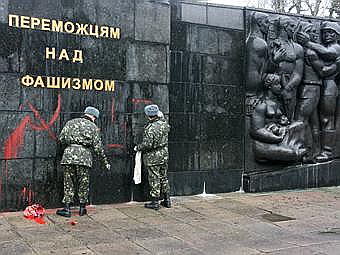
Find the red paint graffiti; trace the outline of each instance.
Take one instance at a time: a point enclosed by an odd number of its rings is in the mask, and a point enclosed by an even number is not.
[[[114,97],[112,97],[111,112],[111,121],[113,125],[116,119],[115,105],[115,101]],[[124,151],[125,147],[125,146],[120,144],[109,144],[108,143],[107,148],[112,149],[123,149]]]
[[[146,104],[152,104],[153,102],[152,100],[143,98],[133,98],[132,101],[132,103],[137,104],[143,103]]]
[[[10,135],[7,139],[4,145],[4,159],[8,160],[9,159],[13,159],[17,158],[18,150],[23,146],[26,126],[29,124],[33,130],[42,131],[47,131],[52,139],[56,140],[56,135],[51,129],[51,127],[59,117],[61,110],[61,97],[59,93],[58,98],[58,102],[57,107],[51,119],[48,124],[46,122],[41,116],[37,109],[29,102],[26,102],[34,114],[35,118],[40,121],[40,125],[34,123],[29,115],[26,115],[19,125]]]
[[[4,160],[15,159],[18,157],[18,153],[24,144],[25,132],[28,125],[34,130],[41,131],[46,131],[53,140],[57,140],[55,133],[51,129],[52,126],[58,118],[60,114],[61,110],[61,96],[62,95],[58,94],[58,100],[57,107],[51,119],[48,123],[43,119],[37,109],[28,101],[26,103],[33,113],[35,117],[41,124],[37,124],[33,122],[30,115],[26,115],[12,133],[8,137],[4,144]],[[2,179],[5,175],[6,183],[7,187],[8,173],[8,166],[6,160],[2,168],[0,179],[0,197],[2,193]],[[28,201],[32,201],[33,197],[33,193],[31,190],[28,194]],[[19,109],[21,110],[23,109],[23,105],[20,105]]]
[[[109,144],[106,146],[110,149],[117,148],[124,149],[125,148],[124,145],[118,144]]]
[[[4,146],[4,159],[6,160],[14,158],[17,158],[17,156],[19,149],[23,146],[24,140],[24,135],[26,127],[26,126],[30,121],[30,116],[25,116],[24,118],[19,125],[10,135],[7,139]]]
[[[19,200],[18,202],[23,204],[24,205],[26,204],[31,205],[33,203],[35,195],[35,193],[29,188],[24,187],[19,195]],[[18,208],[20,205],[19,203]]]

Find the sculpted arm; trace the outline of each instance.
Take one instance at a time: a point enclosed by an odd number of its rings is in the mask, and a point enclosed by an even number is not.
[[[337,64],[333,64],[329,66],[325,66],[323,61],[319,60],[314,60],[316,61],[311,62],[314,70],[316,71],[321,78],[323,78],[331,76],[337,73],[338,69]]]
[[[296,62],[296,66],[294,71],[292,75],[290,80],[289,81],[286,86],[287,89],[292,89],[297,87],[300,83],[302,79],[303,69],[303,61],[302,59],[298,59]]]
[[[335,48],[333,47],[328,47],[328,48],[323,46],[323,45],[316,43],[310,42],[310,41],[306,43],[306,47],[307,47],[317,52],[318,55],[324,60],[336,60],[338,54]]]

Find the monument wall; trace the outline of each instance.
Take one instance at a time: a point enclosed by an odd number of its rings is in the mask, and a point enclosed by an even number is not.
[[[204,192],[210,193],[229,192],[239,190],[241,186],[241,177],[244,166],[244,114],[243,105],[244,83],[243,79],[244,41],[243,10],[238,8],[225,8],[221,6],[209,5],[200,5],[184,2],[172,6],[172,12],[170,58],[171,67],[170,72],[169,97],[170,121],[172,129],[170,136],[170,160],[169,173],[173,191],[179,195],[198,194]]]
[[[63,193],[62,174],[56,149],[56,140],[64,124],[71,118],[80,116],[86,106],[91,105],[96,107],[102,112],[97,124],[101,131],[106,153],[113,169],[108,173],[96,162],[91,172],[90,203],[122,202],[145,199],[146,183],[136,186],[132,182],[133,145],[141,141],[143,128],[145,121],[143,109],[146,104],[155,103],[168,115],[169,50],[170,38],[170,4],[155,1],[95,0],[67,0],[39,1],[3,0],[0,5],[1,39],[0,62],[0,94],[1,98],[0,113],[1,174],[0,179],[0,210],[19,210],[29,203],[39,202],[48,207],[60,205]]]
[[[169,141],[169,177],[172,196],[236,191],[242,188],[251,192],[292,188],[305,188],[339,184],[338,162],[339,134],[337,110],[330,128],[319,120],[310,125],[310,116],[303,109],[303,102],[314,101],[314,115],[325,120],[325,109],[337,109],[337,96],[333,95],[335,108],[320,106],[319,101],[325,93],[315,94],[315,90],[320,92],[324,79],[331,86],[338,83],[337,64],[333,54],[330,59],[317,52],[306,62],[305,53],[313,24],[321,37],[320,26],[325,21],[314,17],[290,16],[252,9],[200,3],[196,1],[130,0],[52,0],[40,1],[3,0],[0,4],[0,180],[0,211],[19,210],[31,203],[40,203],[47,207],[60,206],[63,193],[63,175],[56,141],[63,125],[70,119],[81,115],[87,105],[97,106],[101,113],[98,123],[107,155],[112,167],[109,173],[96,161],[91,173],[90,202],[94,204],[148,200],[148,187],[145,171],[140,185],[133,184],[134,145],[141,142],[143,129],[146,122],[143,111],[145,106],[152,103],[158,104],[171,125]],[[323,74],[309,73],[319,87],[305,96],[300,92],[305,80],[305,65],[313,59],[328,67]],[[333,132],[332,158],[320,157],[322,146],[313,147],[312,130],[323,133],[326,127]],[[297,91],[291,105],[281,95],[293,72],[301,75],[291,87]],[[283,30],[293,20],[291,39]],[[328,47],[320,40],[318,46]],[[263,132],[275,140],[267,139]]]
[[[246,56],[246,91],[245,98],[246,116],[245,123],[247,132],[245,137],[246,159],[243,183],[246,191],[260,191],[315,187],[335,185],[339,183],[338,159],[339,155],[339,102],[338,91],[339,77],[338,58],[340,54],[339,38],[340,30],[338,20],[329,20],[315,17],[281,14],[257,10],[245,10],[245,17],[247,21]]]

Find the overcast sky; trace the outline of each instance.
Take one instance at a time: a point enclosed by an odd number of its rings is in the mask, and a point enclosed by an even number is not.
[[[243,6],[249,6],[258,7],[256,6],[258,2],[268,2],[264,0],[231,0],[201,0],[204,1],[214,3],[230,5]]]
[[[258,8],[271,9],[271,0],[200,0],[203,2],[215,3],[220,4],[230,5],[241,6],[254,7]],[[328,16],[329,14],[328,10],[330,2],[326,0],[322,0],[322,3],[320,7],[320,12],[319,10],[318,16]],[[303,14],[310,15],[309,9],[305,6],[303,6],[305,10],[301,13]],[[294,13],[296,9],[294,9],[290,12]]]

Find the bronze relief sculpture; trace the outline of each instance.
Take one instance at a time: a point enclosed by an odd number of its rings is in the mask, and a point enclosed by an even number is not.
[[[250,31],[247,41],[247,102],[253,103],[249,115],[251,116],[249,133],[253,141],[253,151],[257,162],[272,161],[313,163],[330,161],[335,157],[336,127],[336,110],[338,93],[337,82],[340,66],[340,46],[338,42],[340,31],[340,26],[335,22],[325,21],[320,24],[315,21],[308,21],[286,16],[253,12],[250,19]]]

